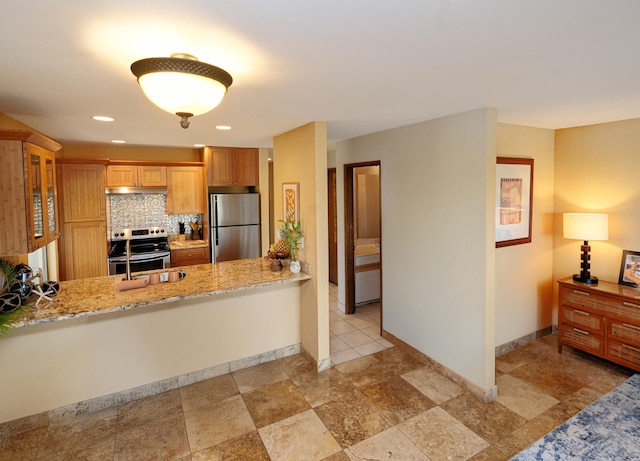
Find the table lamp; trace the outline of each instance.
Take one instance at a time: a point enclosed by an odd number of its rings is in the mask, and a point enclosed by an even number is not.
[[[590,251],[589,240],[608,240],[608,215],[596,213],[563,213],[563,237],[569,239],[581,240],[584,242],[581,248],[582,252],[581,259],[581,269],[580,274],[573,275],[573,280],[577,282],[592,284],[598,284],[598,277],[592,277],[589,270],[590,268]]]

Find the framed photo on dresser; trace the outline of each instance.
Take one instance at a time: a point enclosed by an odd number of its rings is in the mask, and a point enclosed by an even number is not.
[[[640,284],[640,252],[637,251],[623,250],[618,284],[636,287]]]

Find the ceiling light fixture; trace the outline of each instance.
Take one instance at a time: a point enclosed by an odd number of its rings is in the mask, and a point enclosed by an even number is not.
[[[219,130],[225,131],[226,130],[231,130],[231,127],[226,125],[217,125],[215,128]]]
[[[173,54],[168,58],[148,58],[137,61],[131,65],[131,69],[146,96],[156,105],[167,112],[175,114],[181,117],[180,125],[186,129],[189,125],[189,117],[206,113],[219,105],[233,81],[231,75],[221,68],[199,61],[194,56],[187,54]]]

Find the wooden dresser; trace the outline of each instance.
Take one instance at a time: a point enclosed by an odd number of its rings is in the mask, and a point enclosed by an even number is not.
[[[640,293],[632,287],[601,281],[596,286],[576,282],[570,277],[559,281],[558,348],[561,353],[563,343],[640,372]]]

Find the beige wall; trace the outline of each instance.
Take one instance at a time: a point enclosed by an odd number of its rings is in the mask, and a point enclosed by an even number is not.
[[[299,259],[309,266],[313,279],[301,287],[301,330],[302,346],[318,363],[319,368],[326,368],[330,365],[329,351],[328,267],[327,188],[327,145],[326,122],[313,122],[278,136],[274,138],[273,158],[274,182],[274,212],[276,230],[281,224],[277,221],[282,218],[282,182],[299,182],[300,200],[300,220],[304,233],[304,248],[300,253]]]
[[[0,129],[19,130],[34,130],[31,127],[5,114],[0,112]]]
[[[555,210],[553,279],[557,280],[580,272],[580,250],[581,242],[564,239],[562,235],[562,212],[600,212],[609,214],[609,240],[605,242],[591,241],[591,274],[603,280],[617,283],[621,258],[623,250],[640,251],[640,240],[638,230],[640,223],[640,184],[636,178],[640,169],[640,119],[622,121],[560,130],[556,131],[555,164]]]
[[[494,391],[494,272],[494,223],[496,132],[496,112],[493,108],[478,110],[338,142],[336,150],[339,229],[339,281],[344,282],[344,223],[343,164],[380,160],[381,187],[383,328],[489,393]],[[339,283],[339,297],[344,302],[344,283]]]
[[[260,195],[260,208],[261,230],[261,251],[264,256],[267,252],[271,243],[269,235],[270,217],[270,199],[269,176],[269,162],[268,158],[270,153],[268,148],[259,148],[259,183],[262,185],[259,187]]]
[[[354,200],[356,201],[355,210],[356,219],[354,223],[355,231],[355,239],[367,239],[380,237],[380,195],[379,166],[369,166],[367,167],[359,167],[354,169],[355,182],[354,180],[355,195]]]
[[[500,346],[552,325],[553,291],[553,279],[552,274],[553,258],[554,166],[554,131],[500,123],[497,129],[497,156],[534,158],[534,172],[532,220],[532,243],[510,246],[496,249],[496,345]]]

